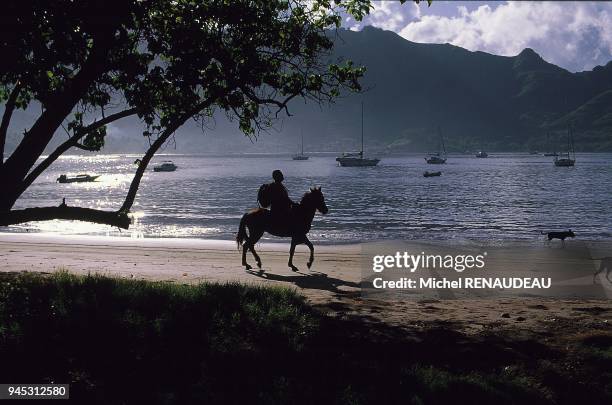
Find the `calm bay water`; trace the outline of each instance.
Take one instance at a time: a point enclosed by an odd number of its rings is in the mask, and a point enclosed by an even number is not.
[[[445,166],[426,165],[421,154],[411,156],[383,158],[379,166],[371,168],[343,168],[337,166],[333,156],[313,156],[307,161],[294,161],[288,156],[248,156],[218,157],[187,155],[159,156],[154,163],[171,158],[179,167],[175,173],[153,173],[152,168],[145,174],[134,208],[134,224],[128,231],[76,221],[51,221],[11,227],[9,231],[33,231],[116,236],[233,239],[240,219],[245,210],[256,206],[257,189],[263,182],[269,182],[272,170],[279,168],[284,172],[291,197],[297,201],[312,185],[322,186],[330,212],[327,216],[317,215],[311,232],[312,241],[347,242],[388,239],[505,240],[513,239],[542,240],[541,231],[573,229],[581,239],[610,239],[612,235],[612,154],[579,154],[574,168],[556,168],[549,157],[513,154],[492,154],[488,159],[477,159],[472,156],[451,156]],[[133,162],[138,156],[103,155],[95,157],[71,156],[60,158],[24,195],[16,208],[56,205],[65,197],[67,204],[110,210],[116,209],[121,205],[135,169]],[[95,183],[58,184],[55,180],[62,173],[74,174],[85,173],[102,175]],[[424,170],[442,170],[442,177],[423,178]]]

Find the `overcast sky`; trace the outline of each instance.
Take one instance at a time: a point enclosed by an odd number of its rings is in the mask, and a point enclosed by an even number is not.
[[[512,1],[464,2],[434,1],[429,8],[425,0],[419,5],[408,2],[402,5],[399,1],[374,1],[375,8],[368,17],[359,23],[349,17],[344,20],[344,27],[359,31],[367,24],[395,32],[411,41],[429,43],[450,43],[473,51],[478,50],[500,55],[511,56],[518,54],[524,48],[532,48],[548,61],[572,71],[590,70],[597,65],[604,65],[612,59],[612,2],[516,2]]]

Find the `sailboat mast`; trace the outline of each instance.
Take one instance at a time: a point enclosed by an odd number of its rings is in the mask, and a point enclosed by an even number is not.
[[[302,156],[304,154],[304,150],[303,145],[304,147],[303,138],[303,128],[301,131],[301,152]]]
[[[570,156],[571,149],[570,145],[571,129],[571,125],[568,125],[567,143],[567,147],[568,159]]]
[[[571,150],[572,155],[575,160],[575,151],[574,147],[573,130],[571,124],[570,126],[570,131],[568,141],[569,145],[568,145]]]
[[[361,105],[361,154],[363,157],[364,147],[364,128],[363,124],[364,116],[363,118],[364,112],[364,104],[362,100]]]
[[[441,129],[438,125],[438,131],[440,139],[440,143],[442,147],[442,151],[445,156],[446,154],[446,152],[444,142],[444,138],[443,138]]]

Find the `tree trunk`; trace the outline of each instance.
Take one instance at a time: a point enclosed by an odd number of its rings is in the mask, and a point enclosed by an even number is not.
[[[45,106],[45,110],[26,134],[16,149],[0,168],[0,183],[2,187],[2,197],[0,197],[0,212],[5,212],[11,209],[21,194],[21,183],[32,168],[65,118],[70,114],[74,107],[89,87],[106,67],[105,62],[112,40],[112,36],[102,40],[98,46],[94,46],[92,53],[79,72],[66,84],[62,91],[58,92]]]
[[[10,95],[5,104],[5,110],[2,119],[0,123],[0,166],[2,166],[4,162],[4,152],[8,129],[18,96],[21,89],[21,85],[18,80]]]

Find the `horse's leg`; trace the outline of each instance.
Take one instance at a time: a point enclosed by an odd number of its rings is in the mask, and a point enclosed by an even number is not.
[[[291,241],[290,252],[289,258],[288,265],[293,271],[298,271],[299,269],[294,266],[292,260],[293,262],[293,258],[295,250],[296,245],[297,245],[295,237],[292,237]]]
[[[250,237],[246,239],[242,246],[242,265],[246,267],[245,268],[246,270],[250,270],[252,267],[247,263],[246,258],[246,254],[249,248],[250,242]]]
[[[308,238],[307,236],[304,236],[304,242],[306,245],[310,250],[310,255],[309,259],[307,263],[307,267],[310,269],[314,260],[314,247],[312,243]]]
[[[259,256],[256,252],[255,249],[255,245],[263,235],[264,231],[261,231],[256,234],[252,234],[250,238],[249,237],[250,243],[249,249],[251,250],[251,251],[257,263],[257,267],[261,269],[262,265],[261,260]]]

